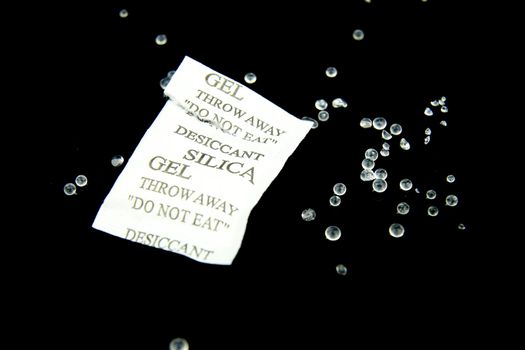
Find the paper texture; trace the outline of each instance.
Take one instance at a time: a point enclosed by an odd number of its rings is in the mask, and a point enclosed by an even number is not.
[[[186,56],[164,92],[170,98],[140,142],[100,208],[93,224],[94,228],[129,240],[187,256],[200,262],[225,265],[231,264],[241,245],[250,213],[264,192],[283,167],[286,161],[311,128],[311,122],[298,119],[246,87]]]

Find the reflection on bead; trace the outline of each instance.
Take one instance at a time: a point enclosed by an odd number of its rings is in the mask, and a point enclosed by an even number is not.
[[[246,73],[244,77],[245,82],[249,84],[252,84],[256,82],[257,78],[255,74],[251,72],[247,73]]]
[[[167,36],[164,34],[160,34],[156,36],[155,41],[157,45],[161,46],[166,44],[167,42]]]
[[[72,183],[67,183],[63,188],[64,193],[69,196],[76,194],[76,186]]]
[[[403,236],[405,231],[404,226],[398,223],[394,223],[390,225],[389,229],[389,233],[392,237],[396,238],[399,238]]]
[[[337,69],[334,67],[328,67],[325,71],[326,76],[330,78],[337,76]]]
[[[124,157],[120,155],[116,155],[111,159],[111,163],[113,167],[117,167],[121,166],[124,162]]]
[[[82,187],[86,186],[88,181],[87,177],[84,175],[79,175],[75,178],[75,182],[77,186]]]
[[[341,230],[336,226],[328,226],[325,230],[325,236],[328,240],[333,241],[337,241],[341,236]]]

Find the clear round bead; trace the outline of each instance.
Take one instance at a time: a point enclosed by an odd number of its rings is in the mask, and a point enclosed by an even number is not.
[[[368,169],[370,170],[374,168],[375,164],[375,162],[373,160],[366,158],[364,159],[363,159],[361,164],[363,169]]]
[[[329,202],[331,206],[336,207],[340,205],[341,203],[341,198],[339,196],[335,195],[334,195],[330,197]]]
[[[364,32],[360,29],[356,29],[355,31],[354,29],[352,36],[354,40],[359,41],[363,39],[364,37]]]
[[[405,215],[409,213],[410,209],[410,207],[408,203],[404,202],[400,202],[397,206],[396,209],[398,214],[403,215]]]
[[[365,159],[369,159],[373,161],[377,160],[378,158],[378,152],[374,148],[370,148],[365,151]]]
[[[315,108],[319,110],[325,110],[328,106],[328,104],[326,100],[322,99],[317,99],[315,103]]]
[[[87,177],[84,175],[78,175],[75,179],[75,184],[79,187],[83,187],[87,185],[88,181]]]
[[[386,170],[382,168],[377,168],[374,172],[375,177],[378,179],[383,179],[383,180],[387,178],[388,176],[388,174]]]
[[[333,187],[333,191],[335,195],[341,196],[345,194],[347,189],[345,184],[341,183],[336,183]]]
[[[373,191],[379,193],[380,193],[384,192],[387,188],[388,184],[387,183],[384,179],[375,179],[372,184]]]
[[[189,350],[189,345],[186,339],[182,338],[175,338],[170,342],[169,349],[172,350]]]
[[[120,155],[116,155],[112,157],[111,162],[111,163],[113,167],[117,167],[121,166],[124,162],[124,157]]]
[[[375,175],[373,171],[369,169],[365,169],[361,171],[360,175],[360,179],[363,181],[371,181],[375,179]]]
[[[453,207],[457,205],[459,201],[457,196],[452,194],[450,195],[448,195],[445,200],[447,206],[449,206]]]
[[[403,236],[405,232],[404,226],[398,223],[394,223],[390,225],[389,229],[389,233],[392,237],[396,238],[399,238]]]
[[[429,206],[427,210],[427,214],[430,216],[434,217],[438,215],[439,211],[439,209],[435,206]]]
[[[338,72],[337,73],[337,69],[334,67],[328,67],[327,69],[326,67],[325,73],[327,77],[332,78],[336,77]]]
[[[76,194],[76,188],[75,184],[71,183],[68,183],[64,185],[63,190],[66,195],[70,196]]]
[[[409,191],[412,188],[413,184],[411,180],[406,178],[401,180],[399,185],[401,190],[405,191]]]
[[[378,130],[382,130],[387,126],[387,122],[385,118],[381,117],[377,117],[373,119],[372,124],[373,122],[373,127]]]
[[[252,72],[247,72],[244,77],[244,81],[249,84],[252,84],[256,82],[257,78],[256,74]]]
[[[335,226],[328,226],[325,230],[325,236],[328,240],[333,241],[337,241],[341,236],[341,231],[339,227]]]
[[[329,112],[325,110],[321,110],[320,112],[319,110],[318,117],[319,121],[327,121],[329,118]]]
[[[167,42],[167,36],[164,34],[160,34],[156,36],[155,41],[157,45],[161,46],[166,44]]]
[[[431,189],[432,190],[427,190],[426,193],[426,198],[430,200],[431,200],[435,199],[437,195],[436,191]]]
[[[128,10],[126,9],[121,9],[119,12],[119,16],[122,18],[127,18],[129,14]]]
[[[401,134],[402,132],[402,126],[399,124],[395,123],[390,126],[390,132],[391,134],[396,136]]]

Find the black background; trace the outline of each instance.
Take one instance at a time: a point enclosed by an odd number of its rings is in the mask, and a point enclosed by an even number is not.
[[[483,341],[491,303],[486,300],[486,277],[492,267],[483,247],[484,206],[478,195],[479,156],[472,127],[479,116],[479,100],[489,73],[479,74],[479,61],[486,51],[481,43],[492,40],[474,8],[462,8],[452,2],[353,1],[343,5],[329,2],[296,5],[286,9],[283,4],[185,4],[155,1],[135,5],[126,1],[49,7],[34,12],[43,29],[35,34],[41,110],[46,112],[40,123],[45,133],[40,151],[46,156],[45,232],[32,231],[35,263],[24,280],[30,316],[20,321],[42,342],[56,348],[167,349],[172,337],[186,337],[193,349],[248,349],[260,344],[274,348],[300,348],[347,349],[366,340],[370,345],[383,340],[395,345],[447,344],[452,341]],[[242,83],[245,72],[255,72],[259,80],[249,87],[294,115],[316,117],[315,99],[342,97],[350,104],[346,110],[329,108],[330,119],[311,130],[251,213],[242,246],[232,266],[205,265],[182,256],[130,242],[90,228],[94,217],[122,168],[112,168],[110,158],[119,153],[127,160],[165,102],[159,82],[170,70],[176,69],[185,54]],[[372,193],[370,184],[358,180],[365,149],[382,147],[380,131],[358,127],[361,117],[381,117],[401,124],[412,150],[401,151],[398,136],[391,140],[391,155],[376,162],[389,172],[387,192]],[[80,174],[86,175],[90,183],[75,196],[65,196],[61,188]],[[426,216],[425,190],[436,189],[440,214],[433,218]],[[425,106],[444,95],[450,113],[424,116]],[[343,181],[348,189],[339,207],[328,206],[334,183]],[[328,224],[341,227],[343,237],[337,242],[326,241],[323,231]],[[404,238],[394,239],[387,234],[390,223],[399,221],[407,228]],[[411,178],[422,194],[400,192],[398,182],[405,177]],[[413,209],[405,218],[394,213],[399,201],[408,201]],[[302,222],[300,212],[310,206],[318,212],[314,222]],[[461,200],[456,208],[444,207],[444,197],[453,192]],[[329,80],[324,72],[329,65],[338,68],[338,77]],[[366,33],[363,41],[352,40],[352,31],[358,27]],[[341,262],[349,268],[347,276],[336,275],[335,266]],[[167,45],[155,45],[156,34],[167,34]],[[432,128],[431,144],[423,145],[426,127]],[[450,185],[444,179],[451,173],[458,179]],[[119,18],[121,8],[129,10],[129,18]],[[466,231],[457,230],[458,223],[465,223]],[[449,126],[438,125],[443,118]]]

